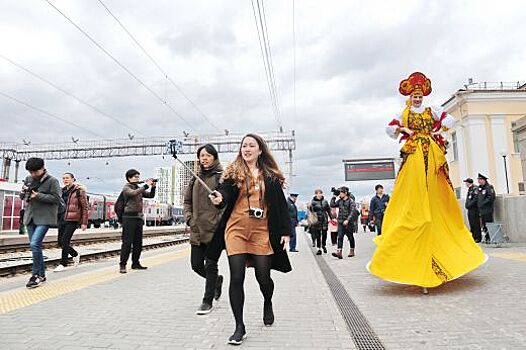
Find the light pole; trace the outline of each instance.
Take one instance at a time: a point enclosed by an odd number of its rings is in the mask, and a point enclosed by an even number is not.
[[[505,174],[506,183],[507,193],[508,194],[510,193],[509,188],[508,174],[507,167],[507,161],[506,163],[507,154],[504,150],[503,152],[502,150],[501,155],[503,158]]]

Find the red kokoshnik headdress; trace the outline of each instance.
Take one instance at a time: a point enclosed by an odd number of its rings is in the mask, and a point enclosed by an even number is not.
[[[414,72],[406,79],[400,82],[399,91],[402,95],[407,96],[411,95],[417,92],[421,92],[423,96],[428,96],[432,90],[431,85],[431,81],[422,73],[418,72]]]

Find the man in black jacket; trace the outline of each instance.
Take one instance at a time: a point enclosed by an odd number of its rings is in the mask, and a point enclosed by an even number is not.
[[[492,185],[487,182],[488,178],[485,176],[479,173],[477,178],[479,183],[478,196],[477,201],[481,224],[482,231],[486,232],[484,237],[485,243],[490,243],[490,237],[486,223],[491,223],[494,221],[493,216],[494,208],[494,204],[496,197],[495,191]]]
[[[299,195],[296,193],[290,193],[288,198],[287,203],[291,224],[291,228],[289,246],[290,247],[289,252],[299,252],[296,248],[297,241],[296,232],[296,228],[298,224],[298,212],[296,204],[297,198]]]
[[[473,179],[467,178],[464,182],[468,189],[465,206],[468,212],[468,219],[470,227],[470,230],[475,241],[477,243],[481,242],[481,237],[480,216],[478,206],[478,187],[474,185]]]
[[[334,196],[332,197],[330,206],[333,208],[338,208],[338,215],[337,219],[338,223],[337,251],[332,253],[333,256],[339,259],[343,259],[342,252],[344,235],[348,237],[350,244],[350,251],[348,257],[353,257],[354,255],[355,243],[353,233],[353,228],[352,224],[354,220],[353,216],[355,211],[356,205],[354,200],[354,196],[351,197],[348,187],[343,186],[334,192]],[[337,193],[340,199],[336,200],[336,195]]]
[[[384,194],[384,189],[382,185],[379,184],[375,186],[376,195],[371,199],[369,210],[369,218],[370,222],[376,226],[377,231],[377,235],[381,235],[382,231],[382,226],[384,214],[388,203],[391,198],[386,194]]]

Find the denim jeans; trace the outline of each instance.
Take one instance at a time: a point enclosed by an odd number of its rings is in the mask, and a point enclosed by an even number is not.
[[[290,233],[289,250],[293,251],[296,250],[297,241],[296,228],[296,222],[295,222],[291,220],[291,223],[292,229]]]
[[[42,243],[47,232],[50,226],[40,225],[36,225],[31,221],[27,226],[33,262],[32,269],[32,274],[37,275],[41,277],[45,277],[45,270],[44,259],[42,251]]]
[[[338,250],[343,248],[343,244],[344,236],[347,236],[349,240],[350,246],[350,247],[354,249],[355,247],[355,242],[352,230],[352,222],[351,224],[350,222],[348,226],[345,226],[341,223],[338,224],[337,246]]]

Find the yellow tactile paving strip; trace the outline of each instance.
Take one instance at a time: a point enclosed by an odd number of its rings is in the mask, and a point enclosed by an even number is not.
[[[497,253],[491,253],[490,256],[495,257],[511,260],[526,262],[526,253],[514,252],[501,252]]]
[[[22,288],[6,292],[0,293],[0,315],[29,306],[91,286],[127,276],[119,273],[116,267],[102,269],[85,273],[52,281],[48,281],[38,288],[32,289]],[[143,260],[145,265],[151,267],[161,265],[190,255],[190,249],[185,249],[174,252],[151,257]],[[127,274],[138,272],[133,270],[129,269]]]

